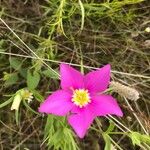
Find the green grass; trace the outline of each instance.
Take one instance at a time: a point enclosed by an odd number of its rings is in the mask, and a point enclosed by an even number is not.
[[[81,0],[77,1],[61,0],[49,0],[39,1],[27,0],[25,1],[6,1],[0,2],[0,81],[0,113],[0,149],[20,149],[41,150],[49,149],[74,150],[83,149],[96,150],[103,149],[108,150],[115,148],[121,150],[130,150],[139,149],[150,150],[150,139],[148,135],[150,132],[150,123],[149,119],[150,113],[149,91],[150,83],[149,71],[150,61],[149,48],[143,43],[150,38],[150,34],[144,30],[149,26],[149,2],[141,0],[104,0],[100,1],[92,0]],[[45,98],[49,94],[59,88],[59,63],[65,62],[73,66],[86,73],[92,69],[96,69],[105,64],[110,63],[112,67],[112,79],[121,83],[137,89],[140,94],[140,99],[134,102],[127,99],[115,93],[112,93],[122,107],[124,114],[124,118],[119,118],[112,116],[96,118],[87,135],[83,140],[79,139],[67,123],[65,117],[58,117],[50,115],[40,115],[37,110],[40,104]],[[22,90],[27,88],[33,94],[34,98],[30,103],[22,97],[18,110],[10,110],[15,97]]]

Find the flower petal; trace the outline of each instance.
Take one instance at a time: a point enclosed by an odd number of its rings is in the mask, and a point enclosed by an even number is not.
[[[92,103],[90,105],[91,108],[90,109],[94,111],[92,112],[96,115],[94,116],[104,116],[109,114],[113,114],[119,116],[123,116],[123,115],[122,111],[117,102],[112,96],[108,95],[96,95],[98,96],[93,96],[92,99]]]
[[[80,138],[83,138],[85,135],[87,130],[90,126],[92,123],[94,119],[94,116],[92,112],[91,113],[89,108],[88,110],[88,107],[83,108],[79,108],[75,107],[77,108],[71,111],[73,114],[69,116],[68,120],[69,124],[70,124],[76,133]]]
[[[55,92],[51,95],[41,104],[39,108],[39,112],[58,115],[61,116],[63,116],[67,114],[72,108],[73,107],[73,103],[71,101],[71,93],[67,92],[69,91],[61,90],[59,90]]]
[[[98,70],[94,71],[91,72],[86,75],[85,76],[85,89],[86,87],[89,91],[94,92],[101,92],[105,90],[109,84],[110,78],[110,65],[108,65],[110,64],[106,65]]]
[[[75,88],[73,89],[82,88],[84,87],[84,81],[83,83],[84,77],[81,73],[70,66],[65,64],[61,64],[60,67],[61,81],[61,85],[62,89]]]

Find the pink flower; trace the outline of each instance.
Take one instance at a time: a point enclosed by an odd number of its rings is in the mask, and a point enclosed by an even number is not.
[[[91,72],[85,75],[82,74],[73,68],[68,65],[64,64],[61,64],[60,66],[61,84],[61,88],[63,89],[55,91],[52,95],[51,95],[41,104],[39,108],[39,112],[61,116],[67,115],[68,113],[68,121],[69,123],[80,138],[84,137],[88,128],[89,128],[93,121],[95,117],[100,116],[104,116],[109,114],[113,114],[119,116],[123,116],[123,114],[115,99],[111,96],[110,95],[102,94],[107,88],[109,84],[110,78],[110,65],[106,65],[100,69]]]

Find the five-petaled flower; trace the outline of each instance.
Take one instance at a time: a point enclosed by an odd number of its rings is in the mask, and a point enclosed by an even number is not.
[[[95,71],[93,71],[85,75],[81,74],[81,73],[70,66],[65,64],[61,64],[60,66],[61,84],[61,88],[63,89],[55,91],[52,95],[51,95],[41,104],[39,108],[39,112],[61,116],[64,116],[68,114],[68,121],[69,123],[80,138],[84,137],[88,128],[89,128],[93,121],[95,117],[100,116],[105,116],[109,114],[113,114],[118,116],[122,116],[123,114],[115,99],[110,95],[108,95],[104,94],[104,92],[107,88],[109,84],[110,80],[110,66],[109,64]]]

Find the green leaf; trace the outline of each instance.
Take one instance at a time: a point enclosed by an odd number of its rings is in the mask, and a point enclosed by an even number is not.
[[[5,83],[3,84],[7,87],[10,86],[14,84],[16,84],[17,80],[18,82],[19,76],[18,78],[18,73],[12,73],[10,74],[6,73],[3,78],[4,81],[5,79]]]
[[[85,14],[85,10],[82,2],[80,1],[82,0],[79,0],[79,3],[81,10],[82,17],[81,22],[81,30],[83,30],[84,24]]]
[[[23,103],[27,109],[34,113],[38,115],[39,115],[41,114],[37,112],[30,107],[26,102],[26,100],[23,100]]]
[[[15,110],[15,116],[16,124],[19,125],[19,110]]]
[[[13,101],[13,100],[12,96],[11,98],[4,102],[0,104],[0,108],[2,108],[6,106]]]
[[[132,132],[127,135],[131,138],[133,145],[137,145],[139,146],[142,144],[140,143],[145,143],[150,144],[150,136],[143,134],[141,134],[137,132]]]
[[[150,136],[146,135],[142,135],[142,139],[141,137],[142,142],[149,144],[150,144]]]
[[[105,146],[104,150],[111,150],[111,142],[109,137],[110,136],[104,133],[103,136],[105,142]]]
[[[41,102],[45,99],[44,98],[37,90],[32,90],[32,92],[34,96],[37,101]]]
[[[130,137],[134,146],[136,145],[140,146],[141,144],[141,134],[137,132],[131,132],[130,134],[129,132],[129,137]]]
[[[26,79],[27,77],[27,68],[21,68],[19,71],[20,75],[24,78]]]
[[[6,48],[4,48],[5,46],[5,42],[2,38],[2,40],[0,40],[0,52],[2,52],[6,51]]]
[[[10,57],[9,59],[10,65],[13,69],[18,70],[19,70],[22,64],[22,62],[18,59],[14,57]]]
[[[109,134],[110,131],[111,133],[114,129],[115,125],[112,121],[109,121],[110,124],[108,128],[105,132],[105,133]]]
[[[28,70],[27,75],[27,85],[30,90],[31,90],[35,89],[38,85],[40,80],[40,74],[37,72],[33,72],[33,75],[30,70]]]
[[[41,73],[44,75],[49,78],[58,79],[60,78],[55,74],[57,73],[52,72],[52,71],[48,69],[46,70],[45,70]]]

